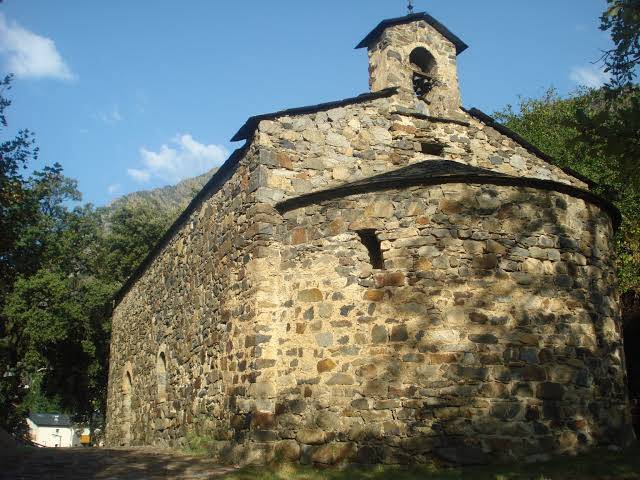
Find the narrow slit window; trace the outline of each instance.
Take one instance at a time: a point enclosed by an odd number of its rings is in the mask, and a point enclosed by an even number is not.
[[[425,154],[438,156],[442,156],[444,149],[444,145],[438,143],[423,142],[421,145],[421,152]]]
[[[371,265],[375,269],[384,269],[384,260],[381,248],[381,244],[374,229],[370,229],[368,230],[361,230],[357,232],[363,245],[367,248]]]
[[[129,371],[127,371],[123,380],[122,391],[123,389],[123,413],[124,421],[126,422],[130,421],[131,409],[132,383],[132,379],[131,375]]]
[[[158,397],[159,401],[165,401],[167,396],[166,392],[167,376],[166,360],[165,353],[161,351],[157,357],[156,370],[157,379]]]

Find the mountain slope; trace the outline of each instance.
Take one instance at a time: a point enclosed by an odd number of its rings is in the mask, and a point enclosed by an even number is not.
[[[115,200],[107,206],[107,210],[112,212],[125,206],[134,206],[140,204],[146,204],[165,212],[174,212],[179,213],[186,208],[188,204],[217,170],[217,168],[215,168],[197,177],[186,179],[173,186],[167,186],[154,189],[135,192],[125,195]]]

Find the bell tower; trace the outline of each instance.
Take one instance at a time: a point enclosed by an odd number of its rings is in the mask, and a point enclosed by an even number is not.
[[[442,117],[457,116],[460,111],[461,102],[457,71],[457,56],[469,47],[465,43],[434,18],[426,13],[417,13],[393,19],[384,20],[359,43],[356,48],[367,48],[369,59],[369,82],[371,91],[377,91],[390,87],[399,87],[398,101],[403,105],[429,115]]]

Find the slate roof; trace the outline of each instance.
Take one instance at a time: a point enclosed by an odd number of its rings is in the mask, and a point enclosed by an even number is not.
[[[32,422],[41,427],[43,426],[58,427],[68,427],[73,425],[70,416],[65,414],[34,413],[28,417]]]
[[[611,216],[615,230],[621,224],[621,215],[617,208],[609,201],[590,191],[578,188],[566,183],[529,177],[514,176],[445,159],[436,159],[419,162],[399,169],[341,185],[336,187],[299,196],[278,203],[276,207],[281,213],[327,200],[375,191],[398,188],[405,188],[413,186],[424,186],[451,183],[482,184],[525,187],[562,193],[575,197],[596,205],[603,209]]]
[[[458,55],[467,49],[468,45],[464,42],[441,23],[433,17],[425,12],[421,12],[413,14],[385,20],[381,22],[355,47],[356,49],[368,47],[377,40],[384,30],[389,27],[421,20],[425,21],[451,42],[454,44]]]

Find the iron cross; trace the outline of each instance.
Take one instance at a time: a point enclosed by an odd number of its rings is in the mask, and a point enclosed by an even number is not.
[[[408,7],[407,5],[408,10],[408,14],[411,15],[413,14],[414,8],[413,4],[413,0],[408,0]]]

